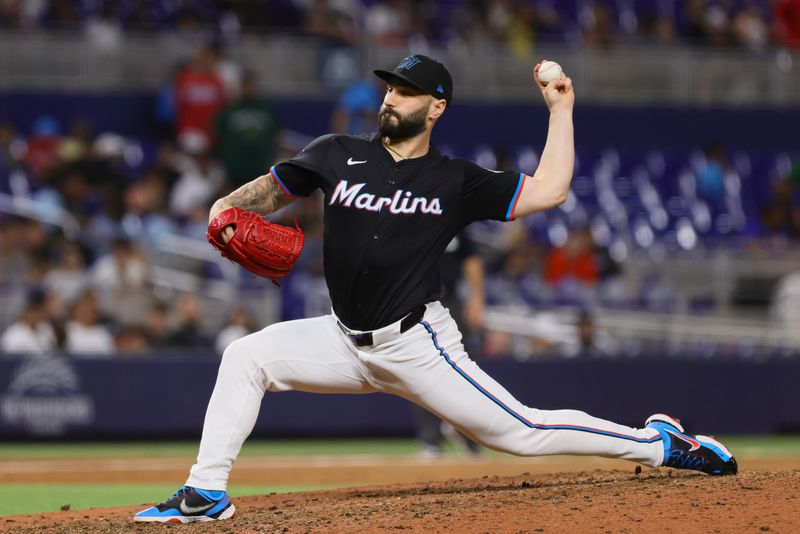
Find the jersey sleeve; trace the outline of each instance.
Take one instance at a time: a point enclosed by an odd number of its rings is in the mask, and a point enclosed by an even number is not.
[[[299,153],[290,160],[276,164],[269,170],[273,178],[286,194],[296,197],[307,197],[323,183],[323,175],[334,134],[328,134],[314,140]]]
[[[524,185],[525,175],[519,172],[509,172],[488,170],[470,162],[465,162],[465,171],[463,189],[463,217],[466,223],[478,220],[493,219],[491,220],[509,221],[514,219],[514,210]]]

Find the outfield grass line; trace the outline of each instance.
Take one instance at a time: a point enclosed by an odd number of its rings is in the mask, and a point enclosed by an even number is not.
[[[423,459],[416,456],[398,457],[394,455],[368,455],[336,456],[250,457],[237,460],[237,466],[243,468],[281,469],[347,467],[381,467],[388,463],[413,466],[433,464],[443,466],[460,465],[465,462],[490,464],[503,463],[536,464],[540,463],[561,462],[567,460],[581,462],[582,457],[553,456],[543,457],[518,457],[507,455],[493,455],[471,458],[448,456],[435,459]],[[59,472],[70,472],[82,469],[84,463],[90,463],[95,471],[124,471],[135,470],[158,471],[173,467],[178,468],[190,465],[193,460],[187,459],[182,464],[172,459],[153,459],[131,458],[125,459],[76,460],[72,459],[23,460],[0,461],[0,472],[7,474]]]
[[[8,443],[0,444],[0,458],[62,457],[91,458],[116,456],[135,457],[167,457],[197,456],[199,440],[192,441],[111,442],[61,443],[56,442]],[[299,439],[291,440],[279,439],[273,440],[255,439],[246,441],[239,457],[271,455],[275,456],[290,456],[314,454],[345,455],[357,453],[414,454],[419,450],[419,443],[412,438],[402,438],[380,439]]]

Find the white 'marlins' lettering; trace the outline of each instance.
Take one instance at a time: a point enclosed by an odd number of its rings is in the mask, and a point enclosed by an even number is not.
[[[335,190],[329,205],[331,205],[337,201],[341,204],[347,207],[350,207],[354,199],[358,193],[366,184],[364,183],[354,184],[351,188],[347,189],[347,180],[341,180]]]
[[[400,189],[396,191],[392,197],[378,197],[373,194],[359,192],[365,187],[366,183],[357,183],[348,187],[347,180],[340,180],[335,188],[328,205],[337,203],[345,207],[352,207],[369,211],[378,212],[387,206],[391,214],[413,214],[419,212],[428,214],[439,215],[443,213],[439,198],[413,197],[411,192]]]

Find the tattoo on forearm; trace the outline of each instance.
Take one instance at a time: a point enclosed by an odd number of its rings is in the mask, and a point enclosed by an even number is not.
[[[250,211],[264,215],[272,213],[292,202],[294,199],[285,193],[281,188],[277,186],[271,176],[267,175],[263,175],[237,189],[222,200],[226,207],[238,207]]]

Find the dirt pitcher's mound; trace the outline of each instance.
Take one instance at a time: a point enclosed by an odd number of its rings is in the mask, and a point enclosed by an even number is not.
[[[515,477],[489,477],[422,484],[411,484],[236,498],[237,516],[228,522],[187,525],[132,524],[131,516],[139,507],[88,510],[0,518],[0,531],[19,533],[150,533],[173,532],[282,533],[448,532],[461,533],[582,532],[800,532],[800,470],[770,472],[746,471],[735,477],[720,478],[691,473],[648,469],[641,473],[600,470],[576,473],[523,475]]]

